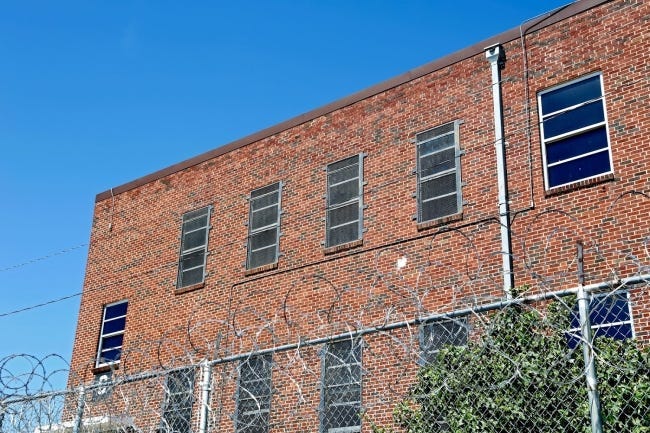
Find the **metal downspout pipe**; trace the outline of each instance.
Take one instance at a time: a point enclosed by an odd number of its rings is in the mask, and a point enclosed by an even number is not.
[[[506,166],[505,146],[503,120],[503,111],[501,91],[501,71],[505,66],[506,57],[502,46],[498,44],[485,49],[486,59],[490,62],[492,75],[493,112],[494,116],[495,145],[496,153],[498,188],[498,203],[501,239],[501,246],[503,281],[503,288],[507,299],[512,299],[512,289],[514,285],[512,251],[510,216]]]

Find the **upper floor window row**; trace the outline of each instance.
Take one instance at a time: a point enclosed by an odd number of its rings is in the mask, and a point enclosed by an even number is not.
[[[181,245],[177,281],[177,288],[187,287],[204,282],[209,228],[210,230],[210,216],[212,208],[210,205],[203,208],[189,212],[183,215],[182,222]]]
[[[326,232],[325,247],[331,247],[341,245],[361,239],[363,231],[363,153],[329,164],[326,168],[327,175],[326,210]]]
[[[597,177],[612,172],[612,161],[607,124],[602,74],[596,73],[563,84],[539,93],[538,98],[545,182],[546,188],[550,189]]]
[[[538,96],[545,184],[548,190],[612,173],[612,159],[606,117],[602,74],[595,73],[540,92]],[[428,223],[461,213],[463,204],[460,157],[463,153],[460,146],[459,126],[463,122],[456,120],[416,134],[416,184],[417,214],[415,218],[419,224]],[[363,167],[364,153],[326,165],[326,190],[325,247],[330,248],[361,240],[364,232]],[[252,191],[250,198],[246,268],[254,269],[278,262],[279,254],[282,182],[278,182]],[[182,239],[177,282],[178,289],[204,282],[210,214],[213,209],[209,206],[183,215]]]
[[[456,121],[416,134],[417,158],[417,194],[417,222],[422,223],[443,218],[460,213],[462,209],[460,158],[461,154],[459,136],[459,129],[460,121]]]
[[[279,253],[280,222],[281,214],[281,194],[282,184],[279,182],[268,186],[254,190],[250,195],[248,230],[248,250],[246,265],[247,270],[278,262]]]

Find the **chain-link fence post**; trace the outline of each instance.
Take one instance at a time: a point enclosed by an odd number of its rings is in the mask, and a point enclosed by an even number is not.
[[[83,385],[78,388],[78,396],[77,405],[73,429],[72,433],[81,433],[82,430],[83,416],[85,404],[85,389]]]
[[[201,400],[199,433],[206,433],[208,430],[209,411],[210,399],[211,384],[212,376],[211,378],[212,366],[206,358],[201,364],[201,375],[202,379],[201,384]]]
[[[579,283],[577,293],[577,298],[581,336],[581,342],[585,366],[585,376],[587,387],[591,420],[591,429],[592,433],[602,433],[601,409],[596,370],[595,358],[589,313],[589,298],[584,286],[583,249],[583,244],[579,241],[577,245],[578,263],[578,273]]]

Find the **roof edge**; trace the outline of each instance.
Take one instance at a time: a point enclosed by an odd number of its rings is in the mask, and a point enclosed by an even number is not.
[[[269,137],[353,104],[414,80],[421,77],[482,53],[486,47],[499,43],[507,43],[519,38],[523,34],[536,31],[583,12],[613,0],[579,0],[525,21],[521,25],[416,68],[315,109],[299,115],[196,156],[98,194],[95,201],[96,203],[191,167]]]

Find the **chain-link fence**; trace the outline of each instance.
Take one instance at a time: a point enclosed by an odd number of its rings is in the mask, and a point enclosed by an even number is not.
[[[650,364],[646,340],[636,338],[631,310],[647,299],[647,276],[641,275],[614,285],[581,286],[560,292],[530,294],[524,289],[505,300],[363,329],[349,328],[346,332],[272,347],[184,364],[177,358],[176,365],[131,375],[120,369],[104,373],[82,387],[63,391],[47,390],[42,378],[47,376],[47,359],[25,374],[10,371],[11,360],[3,360],[0,414],[0,432],[206,432],[229,431],[251,433],[281,431],[318,431],[335,433],[365,431],[450,432],[650,432]]]

